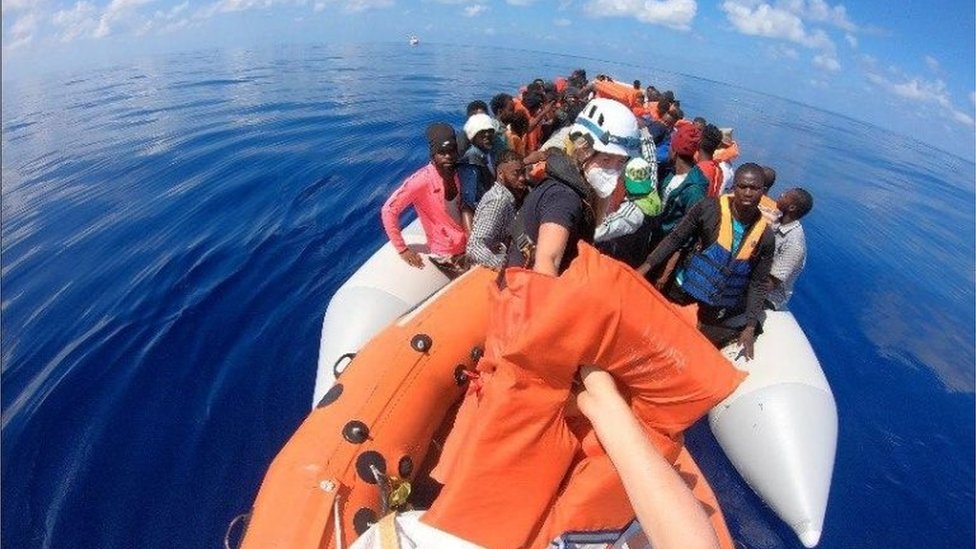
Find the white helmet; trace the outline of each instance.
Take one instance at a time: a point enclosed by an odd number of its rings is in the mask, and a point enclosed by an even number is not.
[[[591,136],[594,150],[604,153],[626,157],[640,156],[640,134],[636,117],[628,107],[614,100],[603,98],[598,98],[590,101],[579,114],[570,130],[570,136],[580,133]]]

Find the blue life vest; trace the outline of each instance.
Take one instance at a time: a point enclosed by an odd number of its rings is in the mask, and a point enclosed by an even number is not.
[[[725,195],[720,198],[721,217],[719,224],[719,235],[715,242],[700,252],[693,255],[686,266],[681,287],[689,295],[699,302],[715,307],[733,308],[739,304],[745,295],[749,283],[752,267],[750,260],[767,225],[766,221],[760,216],[742,240],[737,249],[733,250],[733,220],[730,208],[730,195]]]

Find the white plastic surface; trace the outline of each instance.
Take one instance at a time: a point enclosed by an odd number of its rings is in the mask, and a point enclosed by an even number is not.
[[[389,324],[447,284],[449,278],[426,259],[423,270],[411,267],[401,259],[388,241],[364,263],[334,294],[324,316],[320,341],[318,364],[312,403],[313,408],[335,382],[334,368],[344,355],[357,352],[368,341]],[[402,233],[409,246],[419,252],[426,252],[423,232],[418,221],[414,221]]]
[[[739,357],[735,362],[737,367],[751,373],[734,393],[710,411],[709,420],[713,434],[739,473],[772,510],[794,530],[806,547],[813,547],[818,543],[823,527],[837,444],[838,420],[835,400],[815,354],[802,330],[790,312],[768,312],[763,334],[756,339],[755,358],[750,362]],[[734,349],[726,349],[727,356],[734,356]]]

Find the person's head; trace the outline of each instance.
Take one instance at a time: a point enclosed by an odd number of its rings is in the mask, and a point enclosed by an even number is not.
[[[670,112],[672,104],[672,101],[666,98],[662,98],[658,101],[656,109],[660,119],[664,114]]]
[[[670,129],[673,129],[679,119],[672,111],[667,111],[661,115],[660,118],[661,123],[662,123]]]
[[[668,99],[669,101],[674,102],[675,100],[675,96],[673,92],[674,91],[668,90],[664,92],[663,92],[662,96],[664,99]]]
[[[680,161],[686,166],[695,165],[694,157],[700,147],[702,133],[697,127],[692,124],[684,124],[677,129],[672,137],[669,154],[676,164]]]
[[[526,186],[526,180],[523,168],[523,157],[515,151],[510,149],[506,149],[499,154],[496,160],[496,172],[498,181],[510,190],[517,194],[525,190]]]
[[[455,166],[458,156],[456,136],[453,128],[449,124],[441,123],[435,123],[427,127],[426,134],[428,142],[431,160],[440,174],[444,177],[454,175]]]
[[[771,188],[774,184],[776,180],[776,171],[771,167],[767,166],[763,166],[764,178],[764,194],[768,194]]]
[[[642,87],[641,84],[640,80],[634,80],[633,82],[633,86],[635,90],[641,90]]]
[[[732,206],[737,218],[744,221],[748,220],[758,213],[758,206],[764,190],[764,175],[762,167],[754,163],[744,163],[735,170],[733,181],[733,189]]]
[[[573,156],[587,180],[602,200],[608,198],[616,186],[621,172],[627,159],[640,154],[640,136],[637,119],[630,109],[618,102],[608,99],[597,98],[591,101],[583,108],[570,130],[570,137],[573,142]]]
[[[541,92],[533,91],[528,91],[523,95],[522,104],[528,110],[530,114],[535,115],[543,105],[545,100],[544,96]]]
[[[582,88],[586,86],[587,82],[587,78],[585,70],[581,69],[576,69],[567,79],[568,83],[573,86],[578,88]]]
[[[777,201],[777,208],[782,214],[781,222],[785,223],[800,219],[806,215],[812,210],[813,204],[813,197],[809,192],[801,188],[793,188],[784,192]]]
[[[661,98],[661,93],[653,86],[648,86],[646,90],[646,95],[647,101],[659,101]]]
[[[635,94],[635,97],[638,105],[643,105],[645,102],[645,97],[642,91]]]
[[[529,120],[525,113],[520,111],[514,113],[509,124],[512,132],[521,137],[528,133],[529,124]]]
[[[712,124],[707,124],[702,133],[702,137],[700,146],[700,150],[710,159],[719,146],[722,140],[722,134],[719,128]]]
[[[733,128],[720,128],[722,135],[721,147],[731,147],[734,143]]]
[[[699,116],[693,119],[693,123],[703,132],[704,132],[708,124],[705,118]]]
[[[504,123],[508,123],[515,111],[513,99],[511,95],[504,93],[500,93],[491,98],[491,111],[495,117],[495,118]]]
[[[628,195],[635,196],[645,196],[651,192],[654,188],[654,183],[651,177],[651,165],[643,158],[639,156],[629,160],[625,166],[623,172],[625,189]]]
[[[487,114],[479,113],[469,117],[463,128],[466,136],[472,145],[485,152],[489,152],[492,148],[495,132],[495,128],[492,120]]]
[[[466,112],[466,116],[470,117],[471,116],[478,113],[487,114],[488,112],[488,108],[487,104],[483,101],[479,100],[474,100],[467,105]]]
[[[672,104],[672,106],[669,112],[670,112],[675,116],[677,120],[680,120],[684,118],[684,114],[683,110],[678,107],[674,104]]]

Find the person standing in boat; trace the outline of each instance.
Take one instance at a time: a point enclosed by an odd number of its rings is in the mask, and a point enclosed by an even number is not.
[[[497,162],[497,180],[479,202],[475,213],[471,232],[467,245],[467,254],[469,262],[483,265],[496,270],[504,267],[506,256],[506,245],[516,213],[526,192],[526,180],[522,163],[522,156],[511,149],[500,153]]]
[[[769,280],[769,291],[766,304],[767,308],[783,311],[792,295],[795,282],[805,265],[806,255],[805,235],[800,220],[813,209],[813,197],[809,192],[801,188],[793,188],[784,192],[777,201],[777,207],[781,215],[774,231],[775,239],[775,250]]]
[[[464,133],[470,145],[462,154],[457,164],[457,172],[461,187],[463,205],[470,211],[474,212],[480,199],[491,187],[495,180],[496,152],[494,148],[496,133],[494,122],[486,113],[475,113],[469,117],[463,128]]]
[[[570,130],[571,154],[555,148],[546,150],[545,179],[530,192],[516,218],[512,242],[508,249],[507,265],[524,267],[555,276],[561,273],[577,255],[577,244],[581,239],[591,243],[597,225],[602,219],[607,202],[616,188],[627,159],[640,153],[640,134],[636,118],[627,106],[609,99],[594,99],[585,106]]]
[[[391,195],[382,208],[381,216],[385,231],[393,246],[403,260],[413,267],[424,268],[424,263],[417,251],[408,247],[402,237],[399,218],[402,212],[408,207],[413,206],[425,232],[431,260],[450,271],[462,271],[467,235],[462,219],[462,207],[460,185],[456,172],[456,164],[458,157],[456,137],[452,126],[442,123],[436,123],[428,126],[426,134],[428,140],[431,162],[410,176]]]
[[[674,230],[658,245],[637,271],[646,276],[660,266],[678,250],[694,244],[701,250],[689,258],[665,287],[665,294],[672,301],[680,305],[698,304],[698,328],[718,349],[736,340],[742,345],[744,357],[752,359],[755,336],[761,333],[760,322],[767,291],[775,247],[774,236],[758,208],[764,187],[764,172],[758,164],[748,163],[736,169],[732,195],[702,200],[695,204]]]

